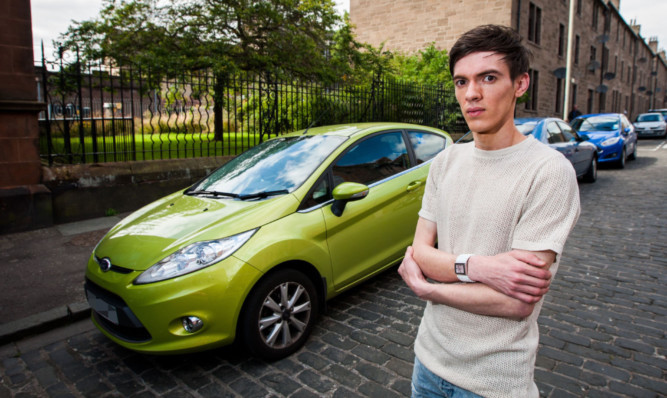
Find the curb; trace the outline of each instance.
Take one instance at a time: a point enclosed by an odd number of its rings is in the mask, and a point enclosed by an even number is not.
[[[63,306],[57,307],[53,309],[4,324],[0,325],[0,346],[16,341],[35,334],[42,333],[73,322],[84,319],[90,316],[90,305],[86,302],[78,302]]]

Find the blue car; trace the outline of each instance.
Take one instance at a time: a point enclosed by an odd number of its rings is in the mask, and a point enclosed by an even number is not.
[[[584,135],[579,135],[572,127],[562,120],[557,118],[516,118],[515,124],[519,131],[527,136],[531,135],[536,139],[562,153],[572,164],[578,177],[582,178],[583,182],[594,182],[597,178],[597,168],[598,156],[597,147],[593,144],[587,141],[590,139]]]
[[[620,168],[625,168],[626,160],[632,160],[636,159],[637,153],[637,136],[635,128],[625,115],[617,113],[603,113],[599,114],[589,114],[580,116],[574,119],[571,123],[572,127],[580,133],[585,134],[590,138],[590,142],[594,143],[598,148],[598,160],[600,164],[604,163],[613,164]]]

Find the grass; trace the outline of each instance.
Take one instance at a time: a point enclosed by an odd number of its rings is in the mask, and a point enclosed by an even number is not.
[[[247,149],[259,143],[259,134],[237,133],[224,133],[222,141],[214,141],[214,133],[164,133],[120,135],[103,137],[98,136],[95,141],[91,136],[85,136],[82,141],[78,135],[70,135],[70,145],[71,151],[66,151],[66,139],[61,135],[51,137],[51,151],[48,150],[48,141],[44,135],[40,136],[40,152],[43,156],[51,153],[53,160],[59,163],[79,163],[83,161],[87,163],[138,160],[136,161],[163,159],[188,158],[216,156],[237,155]],[[97,146],[96,151],[93,144],[96,140]],[[68,157],[67,153],[73,154]]]

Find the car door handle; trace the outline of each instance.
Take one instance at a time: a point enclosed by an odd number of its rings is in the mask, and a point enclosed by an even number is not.
[[[408,185],[406,189],[408,190],[406,191],[412,191],[420,187],[423,183],[423,181],[422,181],[416,180],[418,181],[414,181],[409,184]]]

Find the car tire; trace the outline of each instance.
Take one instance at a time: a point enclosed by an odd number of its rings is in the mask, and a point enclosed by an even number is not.
[[[319,312],[319,300],[316,288],[311,279],[304,274],[294,269],[284,269],[269,274],[259,281],[253,289],[245,303],[240,318],[241,335],[246,346],[251,353],[258,357],[271,361],[286,357],[296,351],[304,344],[312,330]]]
[[[582,178],[584,182],[590,183],[594,183],[597,179],[598,164],[597,157],[595,156],[594,155],[589,166],[589,168]]]
[[[631,160],[636,160],[637,156],[637,144],[635,143],[633,147],[633,151],[632,152],[629,156],[628,159]]]
[[[617,166],[619,169],[623,169],[624,168],[626,163],[626,159],[627,155],[626,156],[626,151],[625,147],[623,147],[621,156],[619,160],[617,162]]]

